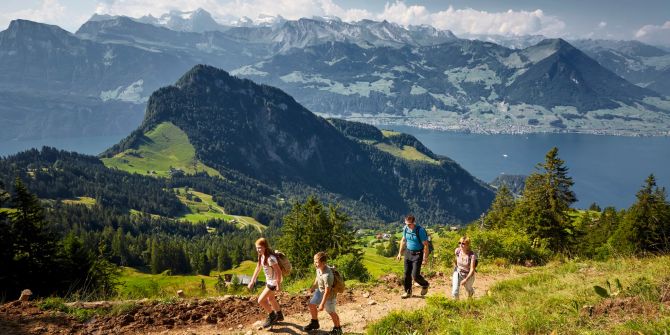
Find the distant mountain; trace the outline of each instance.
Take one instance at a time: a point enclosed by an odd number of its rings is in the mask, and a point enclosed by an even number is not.
[[[141,118],[144,103],[150,92],[169,80],[173,80],[190,65],[173,55],[148,51],[130,46],[105,44],[83,40],[58,27],[24,20],[16,20],[11,22],[7,30],[0,32],[0,94],[3,98],[0,108],[0,119],[6,123],[19,126],[0,133],[0,140],[51,137],[102,135],[126,133],[137,125]]]
[[[525,186],[525,181],[527,177],[526,175],[513,175],[504,174],[497,176],[492,182],[491,180],[490,185],[498,189],[504,185],[514,194],[518,196],[521,196],[524,190]]]
[[[212,17],[210,13],[200,8],[193,11],[178,11],[174,10],[157,18],[150,15],[142,17],[137,20],[140,22],[147,23],[165,27],[171,30],[202,33],[208,31],[226,30],[226,27],[217,23]]]
[[[649,45],[636,41],[587,40],[577,40],[572,42],[577,47],[594,59],[604,67],[612,71],[623,78],[639,86],[653,90],[666,96],[670,96],[670,52],[661,48]]]
[[[510,103],[527,103],[550,108],[563,105],[574,106],[579,112],[602,109],[616,109],[621,103],[632,105],[648,97],[658,96],[658,94],[634,85],[601,66],[595,61],[579,50],[561,39],[546,40],[532,48],[539,49],[546,48],[552,50],[551,55],[532,65],[511,84],[505,90],[505,95]]]
[[[541,35],[505,35],[483,34],[465,34],[463,35],[459,35],[460,38],[475,40],[497,44],[504,47],[512,49],[524,49],[537,44],[548,38]]]
[[[395,123],[491,133],[519,133],[533,131],[576,131],[635,134],[642,122],[653,133],[667,133],[655,120],[661,120],[667,126],[670,122],[667,112],[670,108],[670,103],[653,91],[634,86],[603,67],[563,40],[547,40],[523,50],[513,50],[490,43],[458,39],[434,46],[393,48],[365,48],[349,43],[329,43],[311,46],[276,55],[262,62],[237,69],[231,73],[280,87],[296,97],[311,110],[321,114],[383,124]]]
[[[14,124],[28,123],[26,133],[20,129],[10,135],[4,133],[0,138],[37,138],[51,134],[79,137],[85,129],[100,129],[101,134],[115,133],[120,129],[132,130],[141,116],[127,114],[142,109],[150,92],[172,82],[195,64],[207,64],[227,70],[236,75],[282,88],[310,110],[320,115],[378,124],[394,124],[483,133],[574,132],[636,135],[668,135],[670,127],[670,99],[661,96],[669,76],[664,76],[660,65],[657,79],[635,87],[562,40],[547,40],[523,49],[512,49],[488,42],[459,39],[449,32],[426,26],[403,27],[393,23],[365,20],[349,24],[331,16],[294,20],[272,17],[205,32],[193,32],[195,26],[182,25],[181,31],[169,29],[158,20],[151,24],[123,16],[94,16],[73,35],[57,27],[20,20],[14,21],[6,31],[0,33],[0,92],[10,99],[0,117]],[[628,48],[642,55],[646,64],[664,64],[663,51],[644,48]],[[173,12],[165,18],[189,20],[212,17],[203,10],[187,13]],[[66,120],[81,119],[69,132],[53,116],[62,114]],[[17,110],[28,110],[27,122]],[[38,131],[42,124],[50,131]]]
[[[106,152],[104,157],[113,157],[135,149],[144,139],[144,134],[165,123],[170,123],[183,131],[194,148],[198,160],[224,175],[239,174],[278,189],[290,196],[312,192],[328,197],[338,198],[349,208],[364,208],[372,216],[385,221],[392,221],[409,212],[419,215],[427,222],[466,222],[479,216],[489,205],[493,197],[492,191],[448,158],[436,156],[411,136],[392,133],[385,134],[370,125],[352,123],[342,126],[346,121],[329,121],[314,115],[281,90],[233,77],[221,70],[212,67],[199,65],[188,72],[172,86],[159,89],[150,98],[145,119],[139,129],[123,141]],[[355,129],[363,129],[362,133],[371,133],[374,138],[361,138]]]

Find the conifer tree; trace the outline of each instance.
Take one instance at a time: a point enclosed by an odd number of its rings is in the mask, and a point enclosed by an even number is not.
[[[527,178],[523,196],[519,202],[513,215],[515,222],[535,239],[547,241],[551,250],[563,252],[567,250],[573,238],[574,230],[567,212],[572,204],[577,200],[571,188],[574,183],[567,174],[568,168],[564,166],[564,161],[558,157],[558,150],[555,146],[545,155],[545,162],[537,165],[538,172],[532,174]]]
[[[36,196],[28,191],[20,179],[16,178],[14,186],[14,194],[12,198],[12,204],[15,211],[9,214],[13,239],[14,260],[18,267],[18,273],[25,280],[24,284],[31,282],[35,288],[47,290],[50,282],[49,277],[57,261],[57,238],[48,228],[44,212]]]
[[[501,228],[506,226],[508,221],[511,217],[511,215],[515,207],[515,200],[513,195],[506,185],[502,185],[497,191],[495,199],[485,217],[484,222],[485,227],[492,229]]]
[[[6,212],[3,208],[9,199],[9,194],[4,189],[4,185],[0,181],[0,260],[0,280],[0,287],[9,287],[15,272],[13,257],[14,253],[12,241],[13,241],[13,235],[8,217]]]
[[[310,195],[304,203],[296,203],[290,212],[284,218],[284,223],[281,229],[282,233],[278,246],[290,259],[296,273],[304,273],[309,270],[312,262],[313,255],[320,251],[324,251],[328,254],[330,259],[334,259],[343,254],[356,253],[354,231],[346,224],[350,219],[331,204],[327,209],[314,197]]]
[[[656,180],[653,174],[648,176],[642,188],[636,193],[636,202],[626,211],[622,223],[612,237],[611,243],[617,247],[620,251],[629,252],[649,251],[653,252],[670,251],[670,205],[667,200],[664,188],[659,188],[656,184]]]

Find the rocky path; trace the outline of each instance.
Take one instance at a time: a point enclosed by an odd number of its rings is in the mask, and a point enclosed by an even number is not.
[[[264,319],[264,313],[256,302],[256,297],[246,297],[230,296],[206,299],[175,299],[171,301],[100,302],[104,305],[116,305],[105,307],[109,312],[96,315],[84,322],[69,314],[52,310],[42,310],[33,302],[11,302],[0,306],[0,334],[165,334],[180,335],[203,334],[208,335],[221,334],[256,335],[279,334],[304,334],[301,327],[309,322],[309,313],[307,309],[309,298],[308,294],[294,295],[280,292],[280,300],[286,319],[269,330],[259,329],[259,320]],[[425,297],[415,296],[408,299],[400,299],[401,287],[398,277],[390,275],[384,278],[374,287],[349,290],[338,296],[338,310],[345,333],[361,334],[366,332],[367,325],[380,319],[393,311],[414,310],[426,305]],[[493,275],[477,275],[475,282],[475,298],[485,294],[494,282],[515,276],[508,273]],[[447,275],[430,278],[431,286],[427,296],[449,296],[451,278]],[[320,312],[321,331],[315,334],[324,334],[332,328],[332,322],[326,312]]]
[[[357,289],[352,291],[347,295],[344,303],[338,303],[338,312],[345,333],[365,334],[367,325],[384,317],[393,311],[412,310],[420,308],[426,305],[425,297],[421,297],[416,295],[420,290],[416,288],[414,297],[407,299],[400,299],[401,286],[392,279],[387,278],[387,282],[370,289]],[[302,330],[302,326],[308,323],[310,319],[309,313],[306,307],[301,311],[290,313],[285,312],[285,321],[281,322],[269,329],[259,329],[260,321],[241,323],[233,327],[223,328],[219,325],[196,325],[189,327],[151,332],[151,334],[177,334],[181,335],[202,334],[212,335],[217,334],[243,334],[247,335],[256,334],[260,335],[275,334],[305,334]],[[449,275],[435,277],[430,280],[431,286],[427,296],[450,296],[451,285]],[[501,279],[510,278],[509,274],[503,275],[477,275],[475,282],[475,299],[485,294],[490,286]],[[326,334],[333,326],[329,316],[324,312],[319,313],[321,330],[311,334]],[[303,299],[308,300],[309,298],[306,294]]]

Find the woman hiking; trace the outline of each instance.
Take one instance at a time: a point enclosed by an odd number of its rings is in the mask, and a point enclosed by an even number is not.
[[[266,321],[262,325],[263,328],[268,328],[278,321],[283,321],[284,317],[279,304],[276,298],[276,293],[281,290],[282,276],[282,272],[279,266],[277,258],[269,247],[269,244],[265,238],[259,238],[255,243],[256,249],[258,256],[257,265],[248,287],[251,290],[254,286],[262,266],[266,279],[266,285],[262,292],[258,298],[258,303],[268,314]]]
[[[454,299],[459,299],[459,289],[461,285],[466,289],[469,298],[473,296],[474,290],[473,286],[475,277],[476,255],[470,248],[470,239],[464,235],[459,241],[459,245],[455,250],[455,260],[456,266],[455,266],[452,278],[452,295]]]

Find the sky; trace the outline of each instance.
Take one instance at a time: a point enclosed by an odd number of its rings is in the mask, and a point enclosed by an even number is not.
[[[511,36],[528,35],[543,35],[548,37],[638,40],[651,44],[670,46],[670,0],[517,0],[513,1],[491,0],[406,0],[402,1],[352,0],[0,0],[0,30],[5,30],[11,20],[20,18],[57,25],[71,32],[76,31],[93,13],[139,17],[150,14],[159,16],[172,10],[187,11],[202,8],[210,12],[215,19],[221,22],[243,16],[256,20],[260,14],[280,15],[288,19],[326,15],[337,16],[348,22],[364,19],[385,20],[403,25],[428,24],[440,29],[449,29],[458,36],[465,37],[474,34],[490,34]]]

